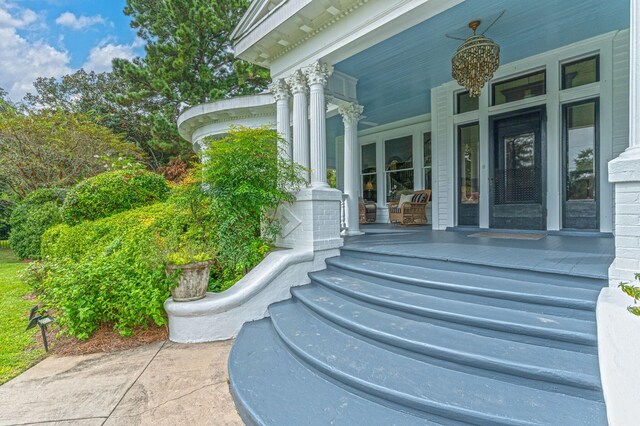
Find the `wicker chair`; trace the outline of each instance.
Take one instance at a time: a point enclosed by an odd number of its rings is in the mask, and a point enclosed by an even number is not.
[[[370,201],[366,201],[361,198],[359,200],[359,222],[362,224],[368,223],[372,223],[376,221],[376,212],[377,206],[375,202]]]
[[[430,203],[432,191],[430,190],[420,190],[418,191],[414,191],[410,202],[405,202],[399,206],[397,202],[389,203],[389,216],[390,222],[402,225],[423,225],[428,223],[426,212],[426,206]]]

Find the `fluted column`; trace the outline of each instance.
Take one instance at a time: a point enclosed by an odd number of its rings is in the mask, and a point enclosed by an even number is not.
[[[347,194],[346,209],[346,218],[348,235],[354,235],[361,234],[359,227],[359,203],[360,181],[360,157],[357,132],[358,130],[358,121],[360,120],[363,110],[363,106],[353,103],[349,103],[339,107],[339,111],[342,116],[344,124],[344,193]]]
[[[328,77],[332,74],[333,68],[323,63],[317,62],[305,69],[305,74],[308,81],[310,92],[310,141],[311,151],[310,155],[311,165],[311,187],[328,187],[326,167],[326,112],[325,89]]]
[[[299,69],[285,82],[289,85],[293,98],[293,161],[308,170],[310,166],[309,139],[309,125],[308,114],[307,91],[308,89],[306,77]],[[305,170],[304,175],[307,182],[309,181],[309,173]]]
[[[274,96],[276,103],[276,129],[280,139],[280,153],[288,160],[292,160],[292,145],[290,119],[290,111],[289,107],[290,95],[289,87],[283,79],[278,79],[271,84],[270,89]]]

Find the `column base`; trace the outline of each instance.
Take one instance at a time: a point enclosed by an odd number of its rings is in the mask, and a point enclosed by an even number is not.
[[[361,231],[351,231],[347,230],[342,233],[345,236],[355,236],[364,235],[365,233]]]
[[[615,259],[609,269],[609,283],[611,287],[616,287],[622,282],[634,282],[636,272],[640,274],[640,148],[629,148],[617,158],[609,162],[609,181],[615,184]]]
[[[296,197],[296,201],[291,206],[281,206],[280,213],[282,228],[282,233],[276,245],[285,248],[306,248],[314,251],[334,249],[342,247],[343,240],[340,234],[342,192],[328,187],[311,187],[300,190]]]

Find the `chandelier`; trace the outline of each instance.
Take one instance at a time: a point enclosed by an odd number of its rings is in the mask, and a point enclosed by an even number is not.
[[[476,31],[481,21],[476,20],[469,23],[469,27],[474,31],[473,35],[469,36],[460,47],[459,46],[452,58],[452,76],[459,84],[469,90],[470,97],[478,97],[484,84],[492,78],[500,63],[500,47],[492,40],[482,34],[476,34]]]

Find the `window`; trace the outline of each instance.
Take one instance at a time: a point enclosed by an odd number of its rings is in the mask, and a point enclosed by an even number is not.
[[[362,192],[364,200],[376,202],[377,198],[376,159],[376,143],[364,145],[361,148],[361,170],[363,190]]]
[[[476,123],[471,125],[463,126],[459,127],[459,169],[460,191],[460,204],[479,204],[479,125]]]
[[[596,118],[597,104],[595,100],[582,103],[569,105],[564,108],[565,134],[565,143],[566,197],[567,201],[576,200],[594,200],[596,196],[596,163],[595,159],[596,141]]]
[[[568,63],[562,65],[562,89],[577,87],[599,81],[599,56],[595,56]]]
[[[542,95],[546,93],[546,73],[544,70],[496,83],[492,85],[492,105],[499,105],[529,98]]]
[[[595,230],[599,228],[598,187],[599,173],[598,168],[598,114],[598,98],[566,105],[563,107],[564,147],[563,164],[565,184],[563,210],[563,228],[568,229],[590,229]]]
[[[414,185],[413,154],[413,139],[411,135],[404,137],[385,141],[385,162],[386,178],[387,202],[397,201],[402,194],[413,192]]]
[[[459,114],[468,112],[478,110],[479,106],[479,97],[474,97],[476,98],[470,96],[468,91],[464,91],[466,92],[461,92],[456,95],[456,113]]]
[[[424,165],[424,189],[428,189],[432,190],[432,150],[431,131],[423,134],[423,143]]]

